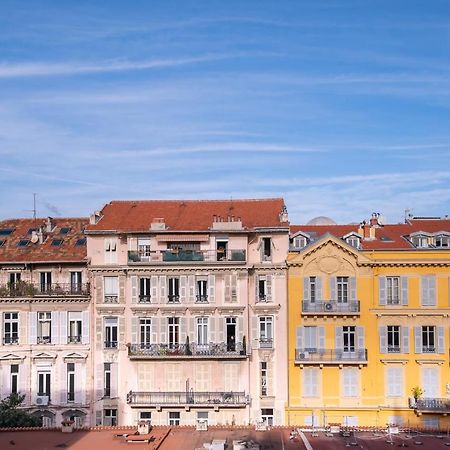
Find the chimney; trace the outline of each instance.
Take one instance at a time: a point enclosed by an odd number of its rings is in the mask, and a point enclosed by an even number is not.
[[[364,221],[359,224],[358,231],[357,231],[359,235],[364,236],[364,231],[365,223]]]
[[[39,244],[43,244],[44,240],[44,234],[42,228],[39,228],[38,232],[37,233]]]
[[[155,230],[159,231],[166,230],[165,218],[154,218],[150,226],[150,230]]]
[[[49,233],[53,230],[54,226],[53,219],[52,217],[47,217],[46,224],[46,232]]]
[[[97,224],[101,216],[100,212],[99,211],[95,211],[94,213],[90,215],[90,221],[89,221],[91,225],[93,225]]]
[[[284,204],[281,213],[280,211],[279,218],[280,222],[288,222],[288,214],[287,209],[285,205]]]

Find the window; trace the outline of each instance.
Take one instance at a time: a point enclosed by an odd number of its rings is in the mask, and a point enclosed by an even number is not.
[[[70,402],[74,402],[75,400],[75,364],[73,363],[67,363],[67,401]]]
[[[343,368],[341,374],[342,372],[342,387],[343,397],[357,397],[359,388],[358,383],[359,370],[355,368]]]
[[[139,288],[139,303],[150,303],[151,299],[151,279],[149,278],[140,278],[139,283],[140,283]]]
[[[429,398],[440,398],[440,381],[439,383],[440,367],[421,367],[421,385],[425,393],[424,397]]]
[[[360,238],[356,236],[351,236],[347,238],[346,239],[347,244],[348,244],[353,247],[359,249],[360,245]]]
[[[117,409],[104,409],[104,425],[107,426],[116,426],[117,424]]]
[[[140,411],[139,414],[139,420],[142,421],[147,421],[150,425],[151,423],[152,413],[149,411]]]
[[[356,330],[355,326],[344,326],[343,329],[343,351],[346,352],[355,352],[355,344]]]
[[[6,242],[6,240],[2,239],[0,241],[0,247],[4,246],[4,245]]]
[[[19,241],[17,245],[19,247],[25,247],[29,245],[30,241],[31,240],[26,239],[23,239],[19,240]]]
[[[108,317],[106,318],[105,319],[105,348],[117,348],[117,335],[118,337],[117,317]]]
[[[151,344],[152,319],[150,318],[141,318],[140,321],[140,340],[141,348],[148,348]]]
[[[19,283],[21,280],[21,273],[19,272],[10,272],[9,275],[9,287],[12,288],[16,288]]]
[[[197,279],[196,286],[196,301],[199,302],[208,302],[207,281],[206,279]]]
[[[105,303],[118,303],[118,277],[113,277],[107,276],[105,277],[104,278],[104,299]]]
[[[10,367],[10,380],[11,394],[17,394],[18,392],[18,383],[19,369],[19,365],[17,364],[12,364]]]
[[[37,371],[38,379],[38,396],[48,396],[50,401],[51,383],[51,373],[49,368],[45,369],[42,369],[38,368],[38,373]]]
[[[78,294],[82,293],[82,272],[80,271],[73,271],[75,272],[70,272],[70,292],[73,294]]]
[[[138,241],[138,252],[139,260],[142,261],[150,261],[151,257],[150,243],[150,239],[148,238],[139,238]]]
[[[398,277],[386,277],[386,286],[387,304],[394,305],[400,304],[400,292],[399,288],[400,284],[400,278]]]
[[[104,397],[108,397],[108,399],[111,395],[111,363],[104,363]]]
[[[216,253],[217,261],[222,261],[227,259],[228,240],[217,240],[216,243]]]
[[[270,409],[265,408],[261,409],[261,419],[262,423],[268,426],[273,426],[274,419],[273,410],[274,409]]]
[[[450,236],[446,235],[439,235],[435,237],[435,246],[438,248],[449,248],[450,246]]]
[[[38,322],[37,325],[37,344],[47,344],[51,343],[51,312],[38,312],[37,317]]]
[[[300,236],[298,236],[293,239],[293,247],[296,248],[302,248],[306,246],[307,245],[307,241],[306,237]]]
[[[172,317],[168,318],[168,340],[169,348],[174,349],[172,348],[177,348],[179,344],[179,318],[177,317]]]
[[[208,415],[208,411],[197,411],[197,422],[206,423],[207,425],[209,420]]]
[[[428,237],[423,235],[417,235],[411,237],[411,240],[414,246],[420,248],[426,248],[429,246],[428,243]]]
[[[420,297],[422,306],[436,306],[436,275],[422,275],[421,278],[421,295]]]
[[[317,343],[318,335],[317,337],[318,332],[318,328],[315,326],[305,326],[304,329],[304,350],[307,352],[313,352],[311,353],[317,352]]]
[[[4,344],[19,344],[19,313],[15,312],[10,313],[4,313],[4,328],[3,326],[4,332]]]
[[[425,353],[434,353],[436,352],[435,341],[436,327],[434,326],[422,326],[422,352]]]
[[[273,316],[262,316],[259,318],[260,344],[260,348],[273,348]]]
[[[305,368],[302,370],[303,378],[303,397],[319,397],[319,379],[320,374],[319,369],[315,368]]]
[[[401,351],[400,342],[400,326],[387,326],[387,349],[388,353],[398,353]]]
[[[348,303],[349,291],[349,278],[347,277],[337,277],[336,284],[337,282],[337,302],[340,303]]]
[[[269,237],[263,237],[261,241],[261,257],[262,261],[270,261],[272,256],[272,239]]]
[[[4,229],[0,229],[0,236],[8,236],[15,230],[12,228],[2,228]]]
[[[316,283],[317,281],[315,276],[311,276],[310,278],[309,276],[309,292],[310,296],[309,300],[311,303],[315,303],[316,301],[316,287],[317,287]]]
[[[208,317],[197,317],[197,342],[198,346],[207,346],[208,344]]]
[[[51,243],[51,246],[61,246],[63,242],[63,239],[53,239]]]
[[[81,238],[77,239],[77,240],[75,244],[77,246],[82,246],[86,245],[86,238]]]
[[[268,387],[267,389],[268,382],[267,384],[268,378],[268,371],[267,362],[261,362],[260,365],[260,376],[261,384],[260,388],[261,396],[267,396],[268,394]]]
[[[40,290],[42,293],[46,293],[50,291],[51,291],[52,283],[52,276],[51,272],[41,272],[40,275]]]
[[[70,229],[69,227],[64,227],[60,229],[60,235],[65,235],[69,233]]]
[[[105,239],[105,263],[116,263],[117,261],[117,244],[115,239]]]
[[[68,343],[80,343],[82,339],[82,327],[81,312],[68,312],[68,320],[69,324],[68,335]]]
[[[386,367],[386,380],[385,384],[386,388],[386,396],[391,397],[399,397],[404,395],[403,382],[403,367]]]
[[[258,276],[257,283],[258,283],[257,296],[257,301],[260,302],[265,302],[267,299],[267,280],[265,276]]]
[[[169,412],[169,426],[179,426],[180,424],[180,412],[175,412],[171,411],[173,412]]]
[[[168,301],[171,303],[177,303],[180,301],[179,284],[179,278],[176,278],[172,277],[168,279],[169,287],[168,291],[169,291],[168,297]]]

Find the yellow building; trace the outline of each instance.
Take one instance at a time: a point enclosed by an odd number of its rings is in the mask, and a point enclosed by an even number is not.
[[[286,415],[286,424],[322,426],[332,424],[386,427],[389,422],[404,426],[448,429],[450,425],[448,414],[450,410],[449,332],[450,320],[450,220],[409,218],[404,224],[382,225],[377,214],[369,222],[358,225],[336,225],[325,218],[315,223],[303,226],[291,226],[291,249],[288,259],[289,370],[288,375],[289,394]],[[413,390],[419,391],[418,399],[414,399]]]

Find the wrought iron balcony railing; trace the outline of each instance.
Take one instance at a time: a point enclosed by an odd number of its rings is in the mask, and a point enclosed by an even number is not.
[[[367,363],[368,359],[368,354],[367,349],[356,349],[352,351],[345,351],[341,349],[326,349],[307,348],[303,349],[295,349],[295,363],[302,364],[330,364],[361,363]]]
[[[51,336],[37,336],[37,344],[50,344],[51,342]]]
[[[246,263],[246,250],[242,249],[228,250],[221,251],[209,250],[169,250],[153,251],[143,253],[138,251],[128,251],[128,263],[141,263],[164,262],[172,263],[175,262],[189,262],[193,263],[214,262],[223,262]]]
[[[20,281],[21,282],[0,286],[0,297],[27,297],[50,296],[89,296],[90,292],[90,287],[89,283],[50,283],[52,284],[44,283],[31,283]]]
[[[192,343],[188,345],[184,344],[169,345],[171,344],[130,344],[128,347],[128,354],[130,358],[143,359],[191,358],[209,359],[220,358],[224,359],[231,358],[244,358],[248,356],[242,343],[218,343],[202,344]]]
[[[127,395],[127,403],[132,406],[183,406],[187,405],[206,406],[214,407],[218,406],[223,407],[244,407],[250,403],[250,397],[243,392],[194,392],[190,391],[186,392],[136,392],[130,391]]]
[[[358,301],[340,302],[332,300],[328,301],[315,301],[317,302],[303,301],[302,304],[302,313],[308,313],[331,314],[337,314],[360,313],[360,302]]]
[[[450,413],[450,398],[422,398],[415,401],[414,407],[417,411],[430,412],[434,413],[438,412],[443,413]]]
[[[19,338],[20,337],[12,335],[14,336],[4,336],[3,341],[3,342],[5,345],[9,345],[18,344],[19,342]]]
[[[81,343],[82,337],[81,335],[71,335],[73,336],[68,336],[68,343]]]

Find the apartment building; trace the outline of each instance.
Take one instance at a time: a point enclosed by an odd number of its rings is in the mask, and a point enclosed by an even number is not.
[[[92,277],[95,380],[93,406],[97,424],[132,424],[146,419],[157,425],[194,425],[200,421],[212,424],[244,424],[260,422],[282,425],[287,397],[286,269],[289,229],[287,213],[282,199],[262,200],[196,201],[112,201],[92,217],[86,231],[87,249]]]
[[[347,425],[384,425],[388,424],[448,428],[450,407],[449,339],[450,289],[450,220],[437,218],[408,218],[404,224],[383,225],[379,215],[375,213],[369,221],[354,225],[337,225],[327,218],[319,218],[306,225],[291,225],[290,234],[288,305],[289,327],[289,395],[286,417],[287,424],[326,425],[332,423]],[[413,390],[423,391],[415,399]]]
[[[90,424],[91,378],[90,315],[90,295],[86,256],[86,239],[83,234],[84,227],[89,223],[87,218],[23,219],[5,220],[0,222],[0,396],[4,398],[12,393],[25,394],[24,406],[33,414],[41,418],[43,426],[58,426],[63,419],[74,420],[77,427]]]

